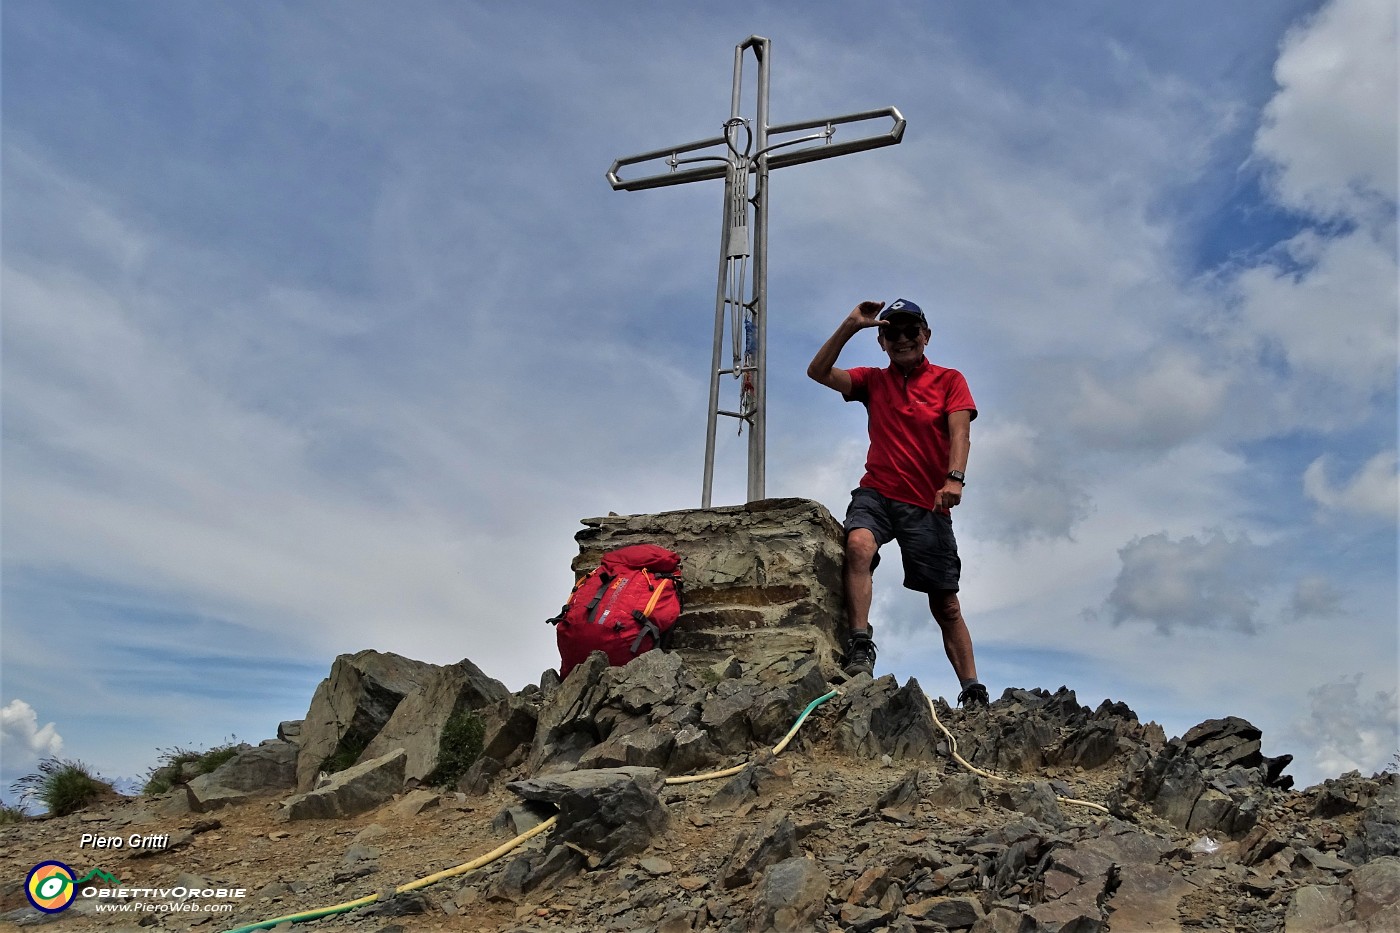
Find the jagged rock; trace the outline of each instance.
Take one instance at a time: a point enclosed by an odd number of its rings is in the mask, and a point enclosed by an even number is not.
[[[674,735],[671,758],[667,763],[667,772],[676,775],[696,773],[712,767],[720,760],[719,752],[708,733],[692,724],[683,725]]]
[[[247,803],[257,795],[249,791],[232,789],[218,784],[208,778],[207,774],[194,779],[183,786],[184,811],[195,813],[206,813],[213,812],[228,806],[235,806]]]
[[[600,866],[608,866],[624,856],[644,851],[653,837],[669,825],[669,813],[657,794],[665,782],[659,770],[650,768],[620,768],[577,771],[509,783],[506,787],[526,799],[551,803],[557,807],[559,820],[549,835],[552,844],[571,843],[594,853]]]
[[[613,684],[609,691],[609,704],[630,715],[646,715],[658,706],[674,703],[681,689],[692,689],[698,685],[686,669],[679,655],[666,651],[651,651],[640,656],[620,669],[609,671],[607,675]]]
[[[534,737],[539,715],[540,690],[527,694],[514,694],[492,706],[481,711],[484,722],[482,756],[492,758],[503,763],[523,759]]]
[[[1001,831],[984,837],[970,851],[987,851],[986,847],[995,847],[993,858],[987,872],[990,876],[989,885],[994,892],[1006,893],[1023,880],[1028,871],[1040,862],[1049,845],[1041,825],[1032,818],[1003,826]],[[1046,884],[1047,896],[1058,896],[1070,886],[1062,883],[1056,885]]]
[[[303,723],[297,767],[297,788],[302,791],[311,789],[328,758],[337,755],[358,755],[384,727],[403,698],[421,688],[437,665],[407,659],[391,653],[364,650],[353,655],[342,655],[333,662],[329,676],[318,685]]]
[[[1114,863],[1112,859],[1084,847],[1053,850],[1042,877],[1046,901],[1031,908],[1028,913],[1036,922],[1055,930],[1069,929],[1098,931],[1107,929],[1102,904],[1106,898],[1113,877]]]
[[[633,766],[663,769],[669,763],[675,743],[674,735],[668,731],[653,728],[646,718],[631,719],[626,725],[615,726],[607,738],[584,753],[578,761],[578,768],[613,768]]]
[[[1346,918],[1346,904],[1349,894],[1345,885],[1305,885],[1297,889],[1290,900],[1285,915],[1285,933],[1329,933],[1338,929]]]
[[[924,795],[924,789],[933,786],[935,779],[933,773],[927,770],[914,769],[906,773],[904,778],[881,795],[877,801],[876,808],[879,813],[887,818],[907,822],[911,822]]]
[[[493,884],[488,895],[493,900],[515,901],[524,895],[546,884],[556,884],[581,871],[585,864],[585,856],[565,845],[553,845],[543,853],[527,853],[516,858],[508,864],[505,871]]]
[[[1056,764],[1087,769],[1099,768],[1109,762],[1120,751],[1120,736],[1112,724],[1098,722],[1088,724],[1070,735],[1061,744],[1061,748],[1053,760]]]
[[[467,794],[478,796],[487,793],[493,780],[505,769],[502,762],[490,757],[482,755],[469,767],[467,771],[457,782],[457,789]]]
[[[572,770],[583,753],[598,741],[593,715],[606,699],[606,693],[599,688],[609,667],[606,655],[595,651],[581,664],[577,665],[557,688],[547,691],[541,705],[531,751],[526,762],[527,772],[537,775],[554,771],[562,772]]]
[[[271,740],[254,747],[246,748],[209,774],[197,776],[184,785],[190,811],[201,813],[213,811],[227,805],[241,803],[258,796],[293,789],[296,785],[296,766],[299,750],[297,745],[288,741]]]
[[[1022,783],[1000,784],[991,796],[991,800],[1006,809],[1021,812],[1053,827],[1064,828],[1066,822],[1054,792],[1048,783],[1040,781]]]
[[[432,905],[426,895],[417,891],[411,891],[390,895],[367,907],[361,916],[369,919],[418,915],[428,913],[432,910]]]
[[[984,804],[984,795],[980,778],[971,772],[959,771],[944,775],[941,781],[928,793],[927,801],[935,807],[958,810],[966,810]]]
[[[741,834],[734,849],[719,870],[718,879],[725,890],[743,886],[752,882],[758,873],[776,862],[802,855],[797,839],[795,827],[787,811],[770,815],[761,825]]]
[[[551,804],[539,801],[525,801],[518,805],[505,807],[492,819],[492,828],[498,832],[518,836],[539,825],[556,814],[556,808]]]
[[[701,712],[700,724],[721,755],[747,749],[752,740],[749,724],[748,711],[756,701],[757,690],[755,686],[728,680],[720,684],[715,694],[707,698]]]
[[[1045,751],[1056,739],[1056,733],[1049,723],[1038,717],[1016,718],[1002,725],[999,731],[987,742],[974,744],[966,756],[974,765],[1001,772],[1032,774],[1043,770],[1046,763]]]
[[[796,856],[774,863],[764,874],[763,879],[748,916],[749,929],[757,931],[805,931],[812,929],[812,921],[823,912],[830,881],[812,859],[802,856]]]
[[[441,738],[448,719],[465,710],[474,710],[506,700],[511,694],[504,684],[486,675],[471,661],[465,659],[455,664],[429,671],[420,687],[407,694],[394,709],[390,717],[369,743],[360,757],[361,761],[377,758],[396,748],[404,748],[407,754],[406,779],[422,781],[432,775],[438,764]]]
[[[1195,832],[1218,831],[1237,839],[1247,835],[1257,824],[1270,787],[1285,789],[1292,781],[1284,781],[1278,774],[1291,757],[1266,758],[1259,753],[1259,730],[1237,716],[1198,724],[1180,739],[1174,739],[1123,780],[1111,796],[1109,806],[1118,817],[1131,816],[1133,800],[1148,804],[1153,811],[1179,828]]]
[[[768,752],[755,756],[755,760],[731,777],[710,796],[707,806],[711,811],[722,811],[733,810],[752,800],[758,799],[773,782],[790,783],[792,771],[786,762],[776,759]]]
[[[427,809],[439,806],[441,802],[441,794],[425,789],[417,789],[405,794],[403,798],[395,802],[390,809],[393,815],[401,819],[415,816]]]
[[[1256,865],[1269,859],[1287,847],[1287,841],[1277,834],[1272,828],[1261,825],[1252,830],[1240,841],[1240,862],[1245,865]]]
[[[1028,916],[1017,911],[1001,907],[993,907],[988,913],[974,923],[968,933],[1033,933],[1036,923]]]
[[[981,905],[976,899],[965,897],[935,897],[922,900],[906,908],[905,913],[916,919],[937,924],[948,929],[957,929],[971,927],[985,916]]]
[[[1117,821],[1110,821],[1097,835],[1081,844],[1084,848],[1103,855],[1118,864],[1157,864],[1178,847],[1170,840],[1150,834],[1133,825]]]
[[[383,757],[359,764],[349,769],[332,775],[327,784],[312,791],[296,795],[286,800],[281,811],[284,818],[290,820],[343,818],[372,810],[388,801],[402,789],[407,756],[403,749],[397,749]]]
[[[1379,918],[1400,919],[1400,858],[1385,856],[1358,868],[1348,876],[1347,882],[1354,893],[1353,917],[1358,920],[1372,922]]]
[[[1353,864],[1362,864],[1386,856],[1400,856],[1400,774],[1392,772],[1378,775],[1368,781],[1353,773],[1338,780],[1353,786],[1346,792],[1363,812],[1359,821],[1358,832],[1347,844],[1341,856]]]
[[[1179,928],[1177,922],[1179,906],[1183,899],[1197,890],[1195,886],[1170,868],[1154,864],[1127,864],[1117,866],[1116,888],[1108,905],[1108,924],[1110,928],[1122,930],[1164,930]]]
[[[861,684],[859,689],[846,696],[837,708],[841,717],[833,732],[834,745],[841,753],[866,758],[878,758],[885,753],[896,759],[933,760],[935,756],[936,738],[940,736],[929,709],[928,700],[916,680],[912,678],[901,688],[890,674]]]
[[[302,720],[290,720],[279,723],[276,735],[279,740],[300,744],[303,724]]]
[[[845,904],[840,908],[839,917],[844,929],[859,933],[867,933],[884,924],[890,919],[890,911],[875,907],[863,907],[849,904]]]

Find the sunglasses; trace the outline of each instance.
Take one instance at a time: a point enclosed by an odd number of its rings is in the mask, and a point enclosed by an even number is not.
[[[905,339],[916,340],[922,335],[922,326],[911,323],[902,325],[886,324],[882,326],[880,332],[887,341],[892,340]]]

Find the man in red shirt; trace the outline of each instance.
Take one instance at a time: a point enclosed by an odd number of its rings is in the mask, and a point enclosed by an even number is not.
[[[879,561],[879,546],[897,539],[903,558],[906,587],[927,594],[931,612],[941,629],[945,650],[960,682],[959,704],[966,707],[987,706],[989,694],[977,678],[973,648],[958,600],[960,566],[949,511],[961,502],[970,443],[970,423],[978,413],[962,373],[929,363],[924,354],[931,334],[924,314],[916,304],[900,298],[886,308],[883,302],[864,301],[851,311],[817,353],[808,368],[809,377],[841,393],[847,401],[861,401],[868,410],[870,445],[865,471],[847,512],[844,577],[850,634],[846,658],[847,674],[873,673],[876,654],[869,623],[873,572]],[[858,331],[878,327],[878,342],[891,361],[888,368],[860,367],[845,371],[835,365],[843,347]]]

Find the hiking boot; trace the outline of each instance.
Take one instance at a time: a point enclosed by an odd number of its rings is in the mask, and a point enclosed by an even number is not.
[[[853,632],[849,638],[846,655],[845,673],[852,676],[862,673],[873,676],[873,672],[877,654],[875,645],[868,631]]]
[[[988,692],[985,686],[980,683],[974,682],[961,691],[957,699],[958,704],[965,709],[987,708],[989,704]]]

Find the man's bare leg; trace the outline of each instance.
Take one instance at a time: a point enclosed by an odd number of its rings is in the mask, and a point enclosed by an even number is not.
[[[873,585],[872,564],[878,549],[874,536],[868,529],[856,528],[847,535],[845,550],[844,573],[845,596],[848,624],[851,632],[869,632],[869,614],[872,601]]]
[[[977,675],[972,642],[962,614],[957,592],[950,590],[941,590],[929,593],[929,605],[933,616],[941,628],[945,652],[960,682],[964,684],[977,679]]]

